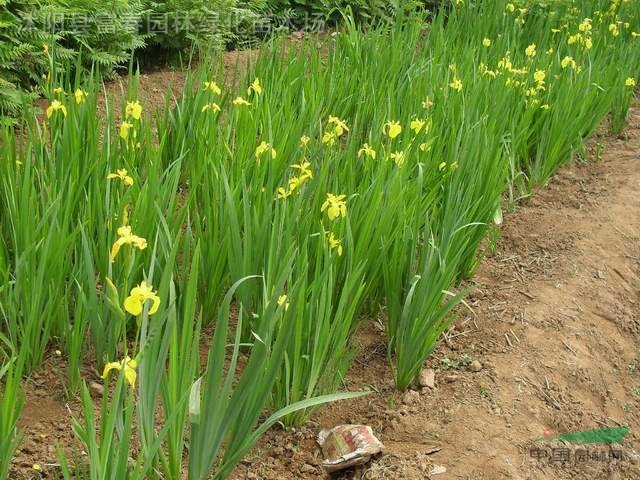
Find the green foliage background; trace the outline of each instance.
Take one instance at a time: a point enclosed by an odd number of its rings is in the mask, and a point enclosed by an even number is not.
[[[304,25],[304,18],[337,19],[340,11],[350,10],[355,19],[362,21],[389,20],[397,11],[415,8],[425,2],[416,0],[127,0],[0,0],[0,123],[7,122],[39,94],[39,86],[52,68],[78,63],[88,69],[95,69],[106,75],[113,73],[119,66],[126,66],[132,52],[139,52],[139,58],[158,58],[155,54],[156,49],[171,54],[188,51],[193,47],[204,49],[233,47],[256,39],[261,33],[261,26],[271,22]],[[54,52],[55,64],[50,64],[50,58],[45,51],[45,44]],[[145,48],[154,49],[154,54],[145,56]],[[162,22],[162,27],[154,26],[154,22]],[[187,18],[189,28],[184,27]]]
[[[225,48],[245,39],[252,33],[252,25],[261,21],[267,8],[266,0],[106,0],[0,0],[0,121],[8,122],[8,117],[18,114],[25,103],[38,95],[38,86],[51,69],[64,64],[74,64],[80,57],[81,63],[89,69],[98,69],[104,74],[110,74],[119,66],[126,65],[133,51],[144,52],[144,48],[157,48],[171,52],[185,51],[194,46],[201,48]],[[44,47],[45,43],[54,54],[57,63],[51,66]],[[166,22],[168,28],[154,28],[149,24],[154,21]],[[189,28],[184,28],[185,19],[189,19]]]

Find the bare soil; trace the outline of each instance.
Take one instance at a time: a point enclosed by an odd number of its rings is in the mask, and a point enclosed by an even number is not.
[[[341,479],[631,479],[640,479],[640,458],[636,444],[640,437],[640,176],[640,110],[634,109],[624,136],[595,139],[604,146],[601,158],[563,168],[546,187],[519,203],[514,213],[506,214],[499,242],[481,265],[471,283],[474,289],[454,326],[425,365],[435,370],[436,386],[406,394],[396,393],[386,354],[383,333],[374,319],[365,321],[354,340],[361,350],[346,380],[347,389],[372,388],[373,394],[359,399],[332,404],[321,410],[303,429],[291,430],[272,429],[236,471],[233,480],[249,479],[282,480],[326,478],[315,439],[320,429],[346,423],[369,424],[387,448],[384,454],[364,467],[335,476]],[[28,382],[26,404],[21,423],[25,437],[15,460],[11,478],[37,477],[29,468],[38,462],[46,473],[55,471],[55,445],[72,446],[71,415],[79,413],[78,403],[66,400],[64,389],[64,358],[51,354]],[[552,430],[556,434],[623,425],[631,428],[622,445],[570,445],[559,442],[532,442]],[[554,449],[569,449],[570,462],[553,461]],[[546,450],[548,458],[532,458],[533,447]],[[576,461],[577,448],[589,451],[587,461]],[[145,80],[160,91],[163,80],[153,77]],[[89,368],[82,373],[89,382],[97,378]],[[469,368],[472,360],[481,363],[479,372]],[[445,473],[433,474],[434,466],[444,467]]]

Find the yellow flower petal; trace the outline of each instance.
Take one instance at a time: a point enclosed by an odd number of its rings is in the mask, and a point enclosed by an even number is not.
[[[123,368],[121,362],[110,362],[105,365],[102,376],[100,377],[104,380],[106,380],[109,374],[112,370],[116,370],[119,371]]]

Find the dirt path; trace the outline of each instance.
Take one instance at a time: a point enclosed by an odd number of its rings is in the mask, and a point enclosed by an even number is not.
[[[476,290],[467,301],[471,310],[461,309],[461,318],[427,364],[436,371],[436,389],[404,395],[395,392],[384,346],[384,335],[372,320],[365,323],[355,341],[361,344],[361,353],[347,379],[348,388],[371,387],[376,393],[358,400],[330,405],[299,431],[271,431],[254,452],[236,471],[235,479],[293,480],[325,478],[314,438],[320,429],[343,423],[370,424],[388,448],[386,454],[362,470],[346,472],[341,478],[390,479],[640,479],[640,448],[634,444],[640,437],[640,173],[640,109],[633,110],[625,137],[600,139],[604,147],[602,161],[563,169],[546,188],[520,203],[515,213],[506,216],[498,249],[483,262],[474,280]],[[25,437],[14,464],[17,471],[26,472],[33,463],[55,464],[55,443],[70,445],[70,416],[78,407],[64,400],[64,366],[60,359],[50,357],[29,382],[27,400],[21,424]],[[550,428],[557,434],[627,424],[632,429],[621,446],[614,447],[625,455],[623,460],[608,460],[612,449],[604,445],[583,445],[593,458],[576,464],[574,447],[568,464],[530,458],[532,442]],[[472,372],[468,364],[475,359],[483,365],[479,372]],[[429,476],[435,464],[447,468],[445,473]],[[556,443],[542,443],[538,447],[567,447]]]
[[[625,137],[600,139],[604,147],[602,161],[563,169],[546,188],[521,203],[514,214],[507,215],[497,252],[485,260],[474,280],[477,288],[469,302],[473,315],[467,310],[428,363],[436,372],[436,389],[401,397],[393,391],[384,352],[383,337],[370,322],[361,336],[364,349],[348,380],[349,387],[371,386],[380,393],[353,402],[333,405],[322,411],[308,428],[294,433],[273,432],[258,452],[239,469],[238,478],[290,479],[299,478],[323,478],[313,438],[318,429],[341,423],[366,423],[373,427],[387,447],[387,454],[363,470],[346,472],[342,478],[391,479],[639,479],[640,471],[637,441],[640,437],[640,204],[640,110],[633,110]],[[549,428],[556,434],[629,424],[630,432],[621,446],[589,445],[574,447],[558,442],[531,443]],[[532,447],[545,448],[548,456],[566,456],[569,447],[570,462],[531,459]],[[483,368],[474,374],[466,365],[477,359]],[[444,466],[447,472],[430,476],[434,465]],[[611,460],[621,452],[624,458]]]

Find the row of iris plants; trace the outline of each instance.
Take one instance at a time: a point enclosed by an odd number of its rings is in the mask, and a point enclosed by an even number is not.
[[[23,378],[34,370],[53,347],[62,351],[68,363],[68,392],[81,398],[83,412],[72,425],[85,456],[70,459],[59,450],[63,478],[120,479],[165,478],[226,478],[264,432],[275,423],[302,425],[322,403],[363,395],[367,392],[340,392],[355,351],[352,340],[360,321],[383,310],[390,363],[398,389],[408,389],[454,316],[451,311],[466,295],[461,282],[472,275],[482,256],[483,239],[502,220],[502,209],[546,182],[560,166],[584,152],[585,141],[606,118],[613,133],[622,131],[640,68],[640,4],[625,0],[519,1],[456,1],[434,14],[413,13],[390,25],[362,30],[346,15],[341,31],[327,39],[310,38],[297,45],[279,38],[264,48],[248,72],[225,72],[223,62],[203,65],[189,75],[182,93],[153,111],[139,100],[134,81],[121,108],[106,102],[99,115],[100,79],[86,79],[53,69],[44,86],[50,99],[41,118],[25,118],[19,127],[3,128],[0,144],[0,385],[0,478],[6,478],[20,438],[18,423],[24,397]],[[79,370],[88,364],[107,384],[101,404],[94,403]]]

